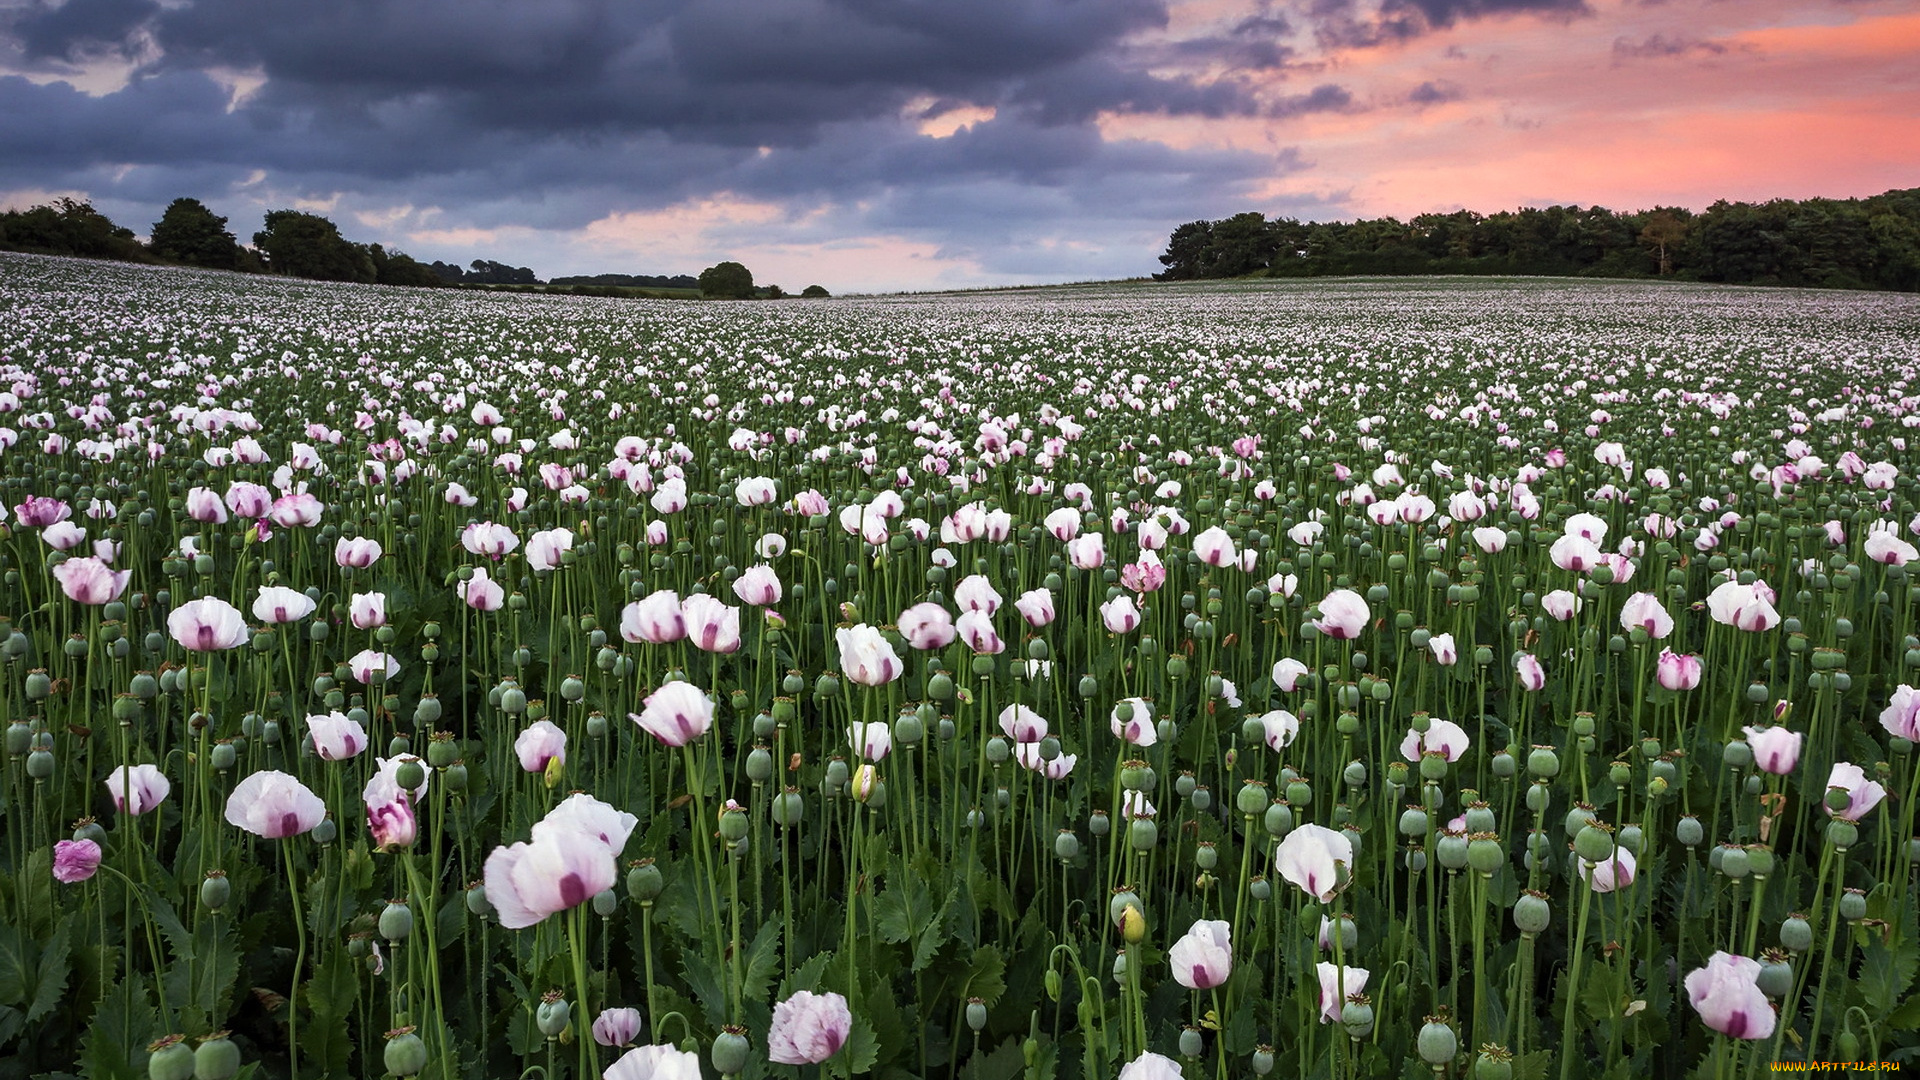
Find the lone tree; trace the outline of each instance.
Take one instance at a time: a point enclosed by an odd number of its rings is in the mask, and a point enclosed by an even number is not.
[[[235,268],[236,238],[225,228],[228,218],[216,215],[197,199],[182,197],[174,200],[164,212],[162,218],[153,225],[150,244],[155,256],[193,266],[219,269]]]
[[[826,298],[830,296],[829,291],[824,287],[818,284],[814,284],[806,287],[801,293],[801,297],[809,299],[820,298]]]
[[[1683,210],[1677,213],[1672,209],[1661,207],[1648,216],[1646,223],[1639,234],[1639,241],[1656,249],[1657,272],[1660,277],[1671,273],[1670,249],[1679,245],[1687,236],[1690,225]]]
[[[704,298],[723,299],[750,299],[754,294],[754,284],[751,272],[739,262],[727,261],[708,268],[701,273],[698,280],[699,287]]]

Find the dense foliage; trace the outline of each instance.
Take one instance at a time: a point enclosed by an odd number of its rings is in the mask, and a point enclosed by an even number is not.
[[[1920,583],[1914,582],[1920,298],[1616,283],[1231,283],[737,306],[383,289],[6,255],[0,265],[0,589],[0,1077],[548,1077],[973,1077],[1625,1078],[1762,1076],[1770,1059],[1912,1061],[1920,1050],[1920,920],[1915,904]]]
[[[1682,279],[1745,284],[1920,290],[1920,189],[1906,189],[1863,199],[1775,200],[1760,204],[1720,201],[1698,215],[1679,207],[1621,214],[1602,207],[1554,206],[1483,215],[1472,211],[1318,224],[1248,212],[1217,221],[1195,221],[1176,228],[1161,259],[1163,281],[1260,275],[1279,277],[1373,274],[1582,275],[1609,277],[1676,276]]]

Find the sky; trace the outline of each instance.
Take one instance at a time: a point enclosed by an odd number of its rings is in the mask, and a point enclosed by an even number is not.
[[[1920,2],[1908,0],[406,0],[0,0],[0,206],[82,197],[143,236],[174,197],[200,198],[245,242],[272,208],[323,212],[350,238],[463,265],[479,257],[556,274],[689,274],[727,258],[792,291],[817,282],[836,292],[915,290],[1146,276],[1178,223],[1252,210],[1311,221],[1574,203],[1626,210],[1731,200],[1863,196],[1920,184]]]

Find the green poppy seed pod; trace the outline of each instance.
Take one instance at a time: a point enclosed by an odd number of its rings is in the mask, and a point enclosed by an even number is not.
[[[1632,774],[1631,767],[1626,761],[1615,761],[1609,767],[1609,781],[1618,787],[1623,787],[1630,782]]]
[[[228,1032],[222,1031],[213,1034],[199,1044],[194,1053],[194,1080],[229,1080],[240,1070],[241,1056],[238,1046],[226,1037]]]
[[[1805,916],[1798,913],[1789,915],[1782,923],[1779,935],[1780,944],[1785,948],[1797,953],[1807,952],[1813,944],[1813,932]]]
[[[469,779],[468,770],[463,760],[456,760],[442,770],[442,778],[446,788],[449,792],[456,793],[464,792],[468,787]]]
[[[1096,810],[1089,814],[1088,828],[1091,834],[1096,837],[1104,837],[1110,834],[1111,828],[1111,820],[1109,815],[1106,811]]]
[[[148,1047],[150,1054],[147,1066],[148,1080],[193,1080],[195,1069],[195,1057],[193,1051],[185,1044],[183,1036],[175,1034],[167,1036]]]
[[[29,776],[36,781],[49,779],[53,774],[56,766],[55,759],[51,752],[44,749],[36,749],[27,756],[27,771]]]
[[[988,1010],[983,1000],[977,997],[973,997],[968,1000],[965,1011],[966,1020],[970,1029],[977,1033],[984,1029],[988,1018]]]
[[[1859,889],[1847,888],[1839,898],[1839,912],[1841,917],[1849,922],[1854,922],[1867,917],[1867,903],[1865,893]]]
[[[427,748],[427,762],[437,769],[443,769],[459,760],[459,748],[450,732],[435,732],[430,736]]]
[[[1450,871],[1457,871],[1465,868],[1468,864],[1469,840],[1464,834],[1454,833],[1445,833],[1435,842],[1435,855],[1441,866]]]
[[[1126,951],[1122,949],[1117,951],[1111,969],[1112,977],[1115,983],[1124,986],[1128,969]]]
[[[1264,902],[1272,898],[1272,885],[1264,876],[1255,876],[1248,883],[1248,895],[1256,901]]]
[[[1503,1047],[1490,1044],[1482,1047],[1474,1065],[1473,1080],[1512,1080],[1514,1073],[1511,1053]]]
[[[1543,781],[1538,781],[1528,787],[1525,797],[1525,803],[1528,809],[1535,813],[1544,813],[1550,803],[1551,793],[1549,786]]]
[[[1475,834],[1468,842],[1466,855],[1467,863],[1474,871],[1484,875],[1490,875],[1497,871],[1506,859],[1505,851],[1490,833]]]
[[[24,683],[25,696],[31,701],[43,701],[51,694],[52,684],[51,677],[46,671],[37,669],[28,673]]]
[[[570,703],[580,702],[584,699],[586,688],[584,681],[577,675],[569,675],[560,682],[560,694],[563,700]]]
[[[404,940],[410,936],[414,923],[414,916],[410,908],[402,901],[390,901],[381,911],[378,922],[379,931],[382,937],[391,942]]]
[[[1419,771],[1422,778],[1428,781],[1438,781],[1444,779],[1448,773],[1448,761],[1444,752],[1436,751],[1427,751],[1422,754],[1419,764]]]
[[[1291,781],[1287,786],[1286,799],[1289,804],[1308,806],[1312,804],[1312,787],[1303,779]]]
[[[1582,711],[1575,714],[1571,726],[1573,731],[1576,735],[1584,737],[1593,735],[1595,730],[1595,715],[1589,712]]]
[[[1753,753],[1748,743],[1743,740],[1734,740],[1724,745],[1722,753],[1722,764],[1731,769],[1749,769],[1753,763]]]
[[[997,765],[1005,763],[1010,756],[1010,748],[1006,738],[996,735],[987,742],[985,748],[985,756],[988,763]]]
[[[1263,813],[1269,801],[1267,787],[1263,781],[1247,779],[1236,796],[1236,809],[1245,816],[1250,818],[1256,815]]]
[[[1342,1008],[1341,1017],[1342,1027],[1351,1038],[1357,1041],[1366,1038],[1373,1030],[1375,1019],[1374,1010],[1364,994],[1352,994]]]
[[[1768,956],[1761,961],[1761,969],[1756,982],[1761,991],[1770,998],[1778,1000],[1791,994],[1794,980],[1794,973],[1791,964],[1786,961],[1783,954],[1768,949]]]
[[[730,807],[721,813],[719,819],[719,832],[722,838],[730,844],[745,838],[750,828],[745,811],[737,807]]]
[[[595,914],[605,917],[612,915],[618,906],[618,897],[610,887],[597,893],[592,897],[592,907]]]
[[[766,746],[756,746],[747,756],[746,771],[750,780],[755,783],[764,783],[772,777],[774,770],[773,756]]]
[[[510,715],[518,715],[526,712],[529,704],[526,693],[516,685],[501,690],[500,709]]]
[[[1550,923],[1551,911],[1549,902],[1545,894],[1533,891],[1525,891],[1517,898],[1512,909],[1514,925],[1524,934],[1537,934],[1545,930]]]
[[[492,913],[493,907],[486,895],[484,884],[480,882],[476,882],[464,891],[464,903],[469,913],[477,916],[484,917]]]
[[[1204,1051],[1204,1039],[1199,1029],[1193,1026],[1189,1025],[1182,1028],[1178,1041],[1178,1047],[1181,1055],[1188,1058],[1198,1058]]]
[[[771,814],[774,823],[784,827],[792,827],[798,825],[804,817],[804,798],[796,787],[790,787],[772,801]]]
[[[1157,825],[1151,817],[1136,817],[1129,824],[1129,842],[1134,850],[1142,852],[1150,851],[1157,843],[1158,835]]]
[[[411,1027],[406,1027],[386,1033],[387,1040],[383,1052],[383,1062],[387,1071],[396,1077],[404,1078],[416,1075],[424,1069],[428,1058],[428,1052],[424,1043]]]
[[[1099,687],[1098,681],[1092,674],[1082,675],[1078,682],[1078,693],[1084,699],[1089,699],[1097,695]]]
[[[1644,834],[1640,826],[1636,824],[1628,824],[1619,828],[1615,835],[1616,844],[1638,855],[1642,854],[1644,843]]]
[[[716,1070],[724,1076],[732,1076],[744,1071],[748,1061],[750,1045],[744,1028],[728,1025],[715,1037],[710,1050],[710,1059]]]
[[[828,790],[836,791],[845,786],[850,777],[850,767],[844,758],[836,756],[829,761],[825,772],[824,781]]]
[[[202,905],[209,911],[218,912],[226,905],[231,895],[231,883],[223,870],[212,870],[207,873],[201,884],[199,895]]]
[[[1214,869],[1218,862],[1218,853],[1216,845],[1209,841],[1201,841],[1196,845],[1195,856],[1196,863],[1202,870],[1209,870]]]
[[[1424,837],[1428,831],[1429,820],[1424,808],[1410,806],[1404,810],[1399,820],[1398,828],[1401,835],[1411,838]]]
[[[1191,770],[1183,770],[1176,779],[1174,786],[1176,794],[1183,799],[1190,796],[1197,787],[1197,780]]]
[[[152,672],[144,672],[135,673],[129,683],[129,691],[134,697],[143,701],[151,699],[158,695],[159,689],[158,681]]]
[[[1335,725],[1338,733],[1345,737],[1352,737],[1358,733],[1360,726],[1360,719],[1358,715],[1350,711],[1344,711],[1336,719]],[[1312,715],[1308,707],[1318,704],[1313,702],[1307,702],[1302,705],[1301,714],[1302,719],[1311,719]],[[1261,732],[1264,738],[1264,725]]]
[[[210,754],[210,761],[216,771],[223,773],[231,771],[237,763],[237,752],[235,746],[228,740],[222,740],[213,747]]]
[[[1477,792],[1462,792],[1463,797],[1468,798],[1468,805],[1464,815],[1467,833],[1471,834],[1492,833],[1497,827],[1497,817],[1491,806],[1477,798]]]
[[[626,888],[629,896],[636,901],[645,904],[653,902],[664,889],[664,880],[662,872],[652,859],[642,859],[633,864],[629,869],[626,876]]]
[[[1749,873],[1756,878],[1765,878],[1771,876],[1775,868],[1776,862],[1775,856],[1771,849],[1762,844],[1747,845],[1745,851],[1749,864]]]
[[[317,644],[326,641],[329,635],[329,625],[325,622],[316,620],[308,625],[307,631],[310,641]]]
[[[1858,829],[1854,823],[1841,818],[1835,818],[1828,822],[1825,839],[1838,850],[1844,851],[1850,848],[1857,841]],[[28,762],[31,766],[31,757]]]
[[[1276,799],[1268,806],[1263,815],[1263,826],[1271,837],[1282,838],[1293,829],[1293,817],[1289,802],[1281,799]]]
[[[1081,844],[1076,834],[1071,829],[1062,829],[1056,835],[1054,843],[1054,852],[1057,858],[1064,862],[1069,862],[1078,857],[1081,850]]]
[[[1511,779],[1518,773],[1518,762],[1511,751],[1503,750],[1494,755],[1491,762],[1491,769],[1496,778]]]
[[[1256,1075],[1265,1076],[1270,1075],[1275,1065],[1275,1056],[1273,1048],[1263,1044],[1256,1048],[1251,1059],[1253,1071]]]
[[[1419,1031],[1416,1042],[1418,1051],[1423,1061],[1436,1068],[1442,1067],[1451,1062],[1458,1052],[1458,1034],[1440,1017],[1429,1016]]]
[[[1750,869],[1750,860],[1744,848],[1731,845],[1723,845],[1720,850],[1719,871],[1729,878],[1737,880],[1746,877]]]
[[[23,720],[14,720],[7,728],[5,736],[5,748],[9,757],[18,758],[25,755],[31,751],[33,742],[33,729]]]
[[[1188,666],[1184,657],[1175,653],[1168,658],[1165,669],[1168,677],[1175,679],[1184,678],[1188,672]]]
[[[411,758],[401,762],[395,773],[395,781],[400,787],[410,791],[415,789],[425,782],[425,769],[423,763],[417,758]]]
[[[558,1037],[570,1024],[570,1005],[565,999],[555,992],[542,999],[541,1003],[536,1007],[536,1024],[540,1032],[548,1038]]]
[[[1528,770],[1531,775],[1543,779],[1550,779],[1558,775],[1561,766],[1555,748],[1548,746],[1534,746],[1528,756]]]
[[[1130,907],[1139,908],[1140,902],[1138,895],[1129,888],[1121,888],[1111,893],[1109,901],[1109,917],[1116,927],[1122,926],[1126,909]]]
[[[536,722],[547,718],[549,714],[547,707],[543,699],[529,699],[526,706],[525,714],[528,722]]]
[[[1612,834],[1605,826],[1597,822],[1589,821],[1574,834],[1574,848],[1579,857],[1590,863],[1601,863],[1613,858],[1616,846]]]

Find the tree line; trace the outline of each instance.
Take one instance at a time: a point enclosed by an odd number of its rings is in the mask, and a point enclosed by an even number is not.
[[[227,228],[228,221],[194,198],[175,198],[152,228],[149,241],[141,244],[132,229],[116,224],[86,201],[64,197],[32,208],[0,212],[0,250],[275,274],[306,279],[416,287],[493,287],[601,296],[636,296],[642,288],[694,291],[707,298],[781,298],[788,295],[776,285],[754,286],[750,272],[738,262],[722,262],[698,277],[606,274],[541,281],[532,269],[476,258],[465,268],[435,260],[428,265],[381,243],[358,243],[344,238],[336,224],[322,215],[290,209],[269,211],[247,247]],[[827,290],[814,284],[801,295],[825,298]]]
[[[1440,274],[1658,277],[1726,283],[1920,291],[1920,188],[1890,191],[1864,199],[1773,200],[1763,203],[1718,201],[1701,214],[1677,206],[1619,213],[1603,207],[1551,206],[1483,215],[1474,211],[1321,223],[1243,213],[1217,221],[1192,221],[1173,230],[1156,279],[1169,281],[1252,276],[1285,277]]]

